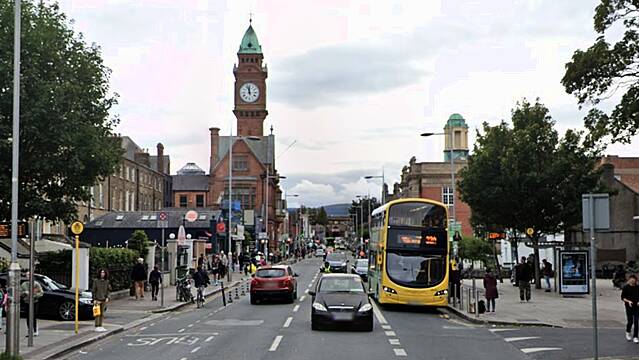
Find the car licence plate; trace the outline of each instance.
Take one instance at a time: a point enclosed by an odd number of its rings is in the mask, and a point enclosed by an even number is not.
[[[351,313],[335,313],[333,314],[334,320],[343,321],[348,321],[353,319],[353,314]]]
[[[268,289],[272,289],[277,288],[277,284],[275,283],[265,283],[264,286],[264,288]]]

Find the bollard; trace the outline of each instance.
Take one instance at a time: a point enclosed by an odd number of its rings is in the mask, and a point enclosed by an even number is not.
[[[235,300],[236,300],[240,299],[239,294],[239,290],[237,286],[235,288]]]
[[[223,281],[221,281],[220,284],[222,296],[223,304],[225,307],[227,304],[225,294]]]
[[[245,283],[243,283],[239,286],[241,287],[241,291],[240,295],[243,296],[245,296]]]

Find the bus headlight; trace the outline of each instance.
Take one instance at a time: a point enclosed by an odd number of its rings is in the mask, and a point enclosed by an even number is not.
[[[434,296],[446,296],[448,294],[448,290],[446,289],[442,290],[440,290],[436,292],[435,292]]]
[[[389,287],[383,286],[383,290],[386,292],[393,294],[397,294],[396,290],[393,289]]]

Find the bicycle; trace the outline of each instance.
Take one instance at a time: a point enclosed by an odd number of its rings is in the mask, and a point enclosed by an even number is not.
[[[200,286],[197,290],[197,295],[196,300],[197,308],[201,308],[204,304],[204,286]]]

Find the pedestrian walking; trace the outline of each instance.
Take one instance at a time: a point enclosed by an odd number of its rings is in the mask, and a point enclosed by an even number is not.
[[[639,343],[639,290],[639,286],[637,286],[637,277],[633,274],[628,277],[627,284],[622,287],[621,298],[624,303],[627,318],[626,333],[626,339],[635,343]],[[631,330],[633,331],[631,336]]]
[[[135,296],[136,300],[144,299],[144,283],[147,279],[147,272],[145,267],[143,258],[138,258],[137,262],[134,266],[131,273],[131,278],[134,284],[135,292]]]
[[[33,287],[31,290],[33,293],[33,332],[35,337],[39,335],[37,324],[37,317],[39,306],[38,307],[39,300],[44,294],[43,288],[40,283],[35,279],[33,283]],[[21,298],[22,306],[25,306],[27,310],[27,315],[26,319],[27,323],[27,330],[29,327],[29,319],[30,315],[29,311],[30,309],[28,305],[30,288],[29,290],[29,281],[24,281],[21,285]],[[29,279],[30,275],[30,271],[26,271],[26,276],[27,280]]]
[[[455,299],[455,301],[459,301],[460,297],[461,280],[461,276],[460,271],[458,265],[458,260],[455,258],[450,261],[450,265],[449,276],[450,286],[452,293],[450,294],[451,298]]]
[[[109,301],[110,291],[111,290],[109,281],[108,276],[108,271],[105,269],[100,269],[98,272],[98,277],[93,280],[92,291],[92,295],[94,307],[96,307],[100,310],[98,315],[94,310],[95,326],[95,332],[102,332],[107,331],[103,326],[105,307],[106,303]]]
[[[495,304],[496,300],[498,297],[497,280],[495,276],[489,267],[486,271],[483,281],[485,292],[485,297],[487,301],[487,312],[495,312],[496,309]]]
[[[157,296],[159,291],[159,287],[162,283],[162,274],[158,266],[154,266],[154,268],[151,272],[149,276],[149,282],[151,286],[152,299],[153,301],[157,301]]]
[[[546,285],[545,293],[546,292],[551,292],[551,287],[550,280],[552,276],[553,278],[553,271],[552,264],[545,259],[543,259],[542,262],[542,274],[544,278]]]
[[[530,301],[531,295],[530,282],[532,278],[532,273],[533,271],[531,266],[527,261],[526,257],[521,257],[521,263],[516,266],[516,277],[520,295],[520,301]]]
[[[203,253],[198,257],[197,262],[197,267],[202,267],[204,266],[206,261],[205,256]]]
[[[239,267],[240,272],[244,271],[245,276],[246,274],[245,261],[245,256],[246,256],[244,252],[241,252],[238,257]]]
[[[220,261],[217,255],[214,255],[214,257],[211,263],[211,272],[213,276],[214,281],[214,285],[218,285],[219,273],[219,267]]]
[[[8,295],[5,282],[1,282],[3,283],[0,283],[0,333],[4,332],[3,331],[3,311],[6,311],[6,308],[8,304]]]

